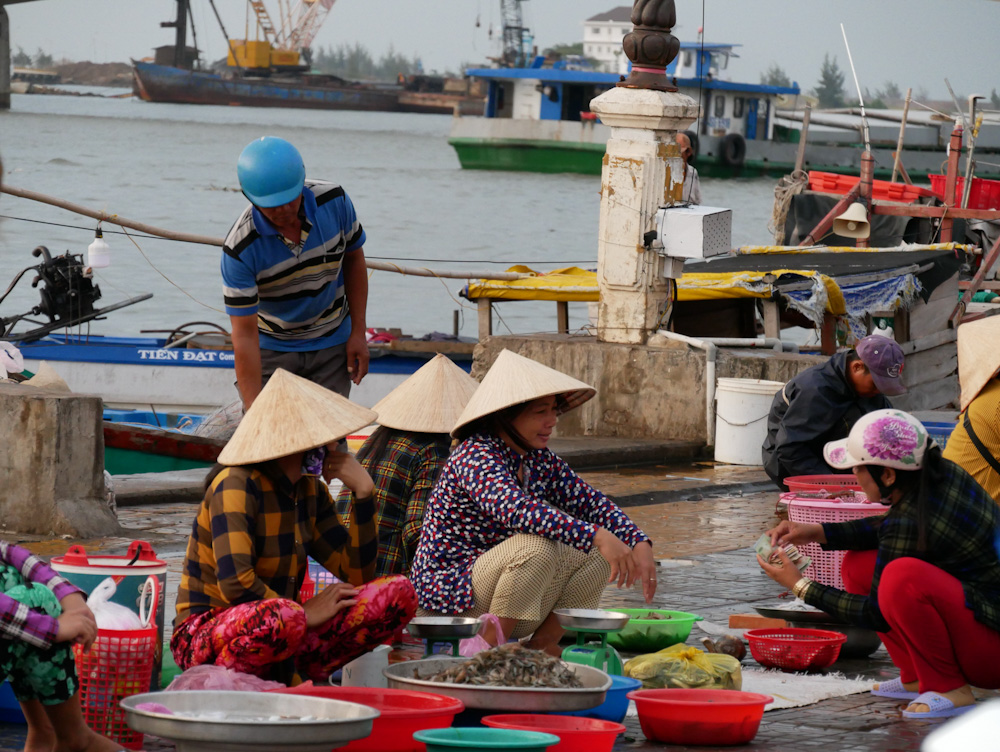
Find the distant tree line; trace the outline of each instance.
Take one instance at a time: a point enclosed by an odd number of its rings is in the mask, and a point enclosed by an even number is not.
[[[50,68],[54,65],[54,61],[51,55],[39,48],[34,56],[29,55],[19,46],[17,50],[12,56],[11,59],[12,64],[17,67],[45,69]]]
[[[314,70],[348,79],[357,79],[387,81],[395,81],[399,75],[409,75],[423,72],[423,64],[418,56],[410,58],[396,52],[392,47],[376,61],[368,49],[359,43],[351,45],[343,44],[336,47],[329,46],[312,48],[312,65]]]
[[[840,108],[857,105],[857,99],[847,93],[845,72],[840,68],[836,58],[826,54],[823,61],[818,82],[810,93],[818,99],[818,107],[826,109]],[[906,97],[900,85],[888,80],[882,87],[871,89],[865,87],[863,94],[866,107],[876,109],[899,108]],[[790,87],[793,82],[787,73],[777,63],[772,63],[768,69],[761,74],[760,83],[766,85]],[[919,101],[928,101],[930,96],[925,88],[921,87],[914,92],[914,98]],[[994,87],[989,99],[994,109],[1000,109],[1000,95]]]

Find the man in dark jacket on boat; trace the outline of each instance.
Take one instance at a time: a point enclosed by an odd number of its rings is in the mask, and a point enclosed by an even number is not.
[[[249,408],[274,370],[283,368],[348,397],[351,383],[359,384],[368,371],[369,357],[365,335],[368,286],[363,246],[366,236],[345,189],[332,183],[306,180],[302,157],[293,145],[281,138],[263,137],[249,144],[240,155],[237,167],[241,188],[251,203],[230,230],[224,245],[221,265],[226,310],[231,322],[237,383],[245,410]]]
[[[837,473],[824,461],[823,448],[827,442],[845,438],[856,421],[867,412],[893,407],[886,397],[900,395],[906,391],[902,383],[903,353],[896,341],[877,335],[871,335],[861,340],[855,349],[834,355],[825,363],[808,368],[793,378],[776,394],[768,416],[767,435],[762,448],[763,466],[770,478],[784,491],[786,477],[805,475],[823,475]]]

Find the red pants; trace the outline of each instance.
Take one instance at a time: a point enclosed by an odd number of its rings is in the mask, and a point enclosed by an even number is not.
[[[968,684],[987,689],[1000,688],[1000,633],[977,621],[965,602],[965,595],[959,580],[925,561],[908,557],[892,561],[882,571],[878,593],[879,608],[892,631],[879,634],[894,664],[900,669],[900,677],[903,682],[919,681],[919,691],[947,692]],[[870,592],[876,559],[876,551],[853,551],[846,554],[842,568],[842,574],[847,592],[866,595]]]
[[[195,614],[176,627],[171,640],[171,650],[177,665],[184,670],[197,665],[212,664],[267,678],[275,665],[294,657],[297,670],[307,679],[324,682],[333,671],[379,645],[412,619],[416,610],[416,598],[413,586],[405,577],[396,575],[380,578],[362,585],[355,605],[340,612],[330,620],[314,628],[307,628],[305,612],[300,604],[286,599],[272,599],[252,602]]]

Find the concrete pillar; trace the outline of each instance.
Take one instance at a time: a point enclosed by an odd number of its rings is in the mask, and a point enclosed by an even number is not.
[[[0,445],[0,525],[3,531],[47,536],[60,535],[84,538],[122,535],[122,530],[104,499],[104,449],[102,424],[103,404],[99,397],[55,392],[2,380],[0,384],[0,425],[3,429]]]
[[[677,92],[619,86],[601,94],[591,102],[591,108],[611,130],[603,165],[598,250],[598,280],[600,295],[598,310],[598,341],[644,345],[648,336],[656,330],[667,301],[668,283],[663,274],[663,258],[648,248],[643,236],[654,228],[654,217],[659,207],[681,201],[683,166],[674,135],[695,121],[700,108],[693,99]]]
[[[0,3],[0,110],[10,110],[11,78],[11,58],[9,17],[4,6]]]

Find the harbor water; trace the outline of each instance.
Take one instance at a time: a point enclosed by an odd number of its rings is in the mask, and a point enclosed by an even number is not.
[[[595,176],[465,171],[447,141],[451,116],[161,104],[103,96],[12,95],[11,111],[0,112],[0,146],[5,184],[48,194],[74,203],[174,231],[222,238],[247,202],[238,189],[235,164],[242,147],[260,135],[279,135],[298,145],[310,177],[340,182],[351,196],[367,235],[365,255],[410,266],[501,271],[517,263],[544,271],[567,266],[596,267],[600,180]],[[219,249],[131,234],[129,238],[104,225],[113,263],[96,274],[104,306],[143,292],[155,297],[89,324],[90,333],[126,335],[146,330],[170,330],[186,322],[205,321],[229,325],[222,310]],[[460,296],[464,281],[406,277],[386,272],[371,273],[368,326],[400,328],[410,335],[453,331],[453,311],[460,310],[460,334],[476,337],[476,307]],[[23,268],[38,262],[31,249],[43,244],[53,254],[86,252],[97,222],[61,209],[4,194],[0,200],[0,290]],[[733,209],[733,245],[768,243],[774,180],[704,180],[702,184],[704,203]],[[497,306],[495,333],[554,331],[556,324],[554,303],[515,303]],[[1,317],[23,313],[40,302],[29,273],[0,305]],[[587,306],[572,304],[570,323],[574,330],[587,324]],[[89,89],[104,96],[116,91]]]

